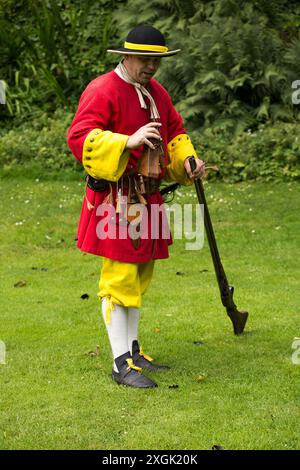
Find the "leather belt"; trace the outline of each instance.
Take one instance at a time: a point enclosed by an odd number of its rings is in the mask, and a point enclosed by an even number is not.
[[[147,177],[137,174],[133,175],[125,175],[120,178],[117,182],[111,182],[107,180],[103,179],[98,180],[94,178],[89,175],[88,174],[86,178],[87,186],[91,189],[96,192],[101,192],[107,190],[111,187],[128,189],[131,184],[133,188],[136,183],[139,187],[141,194],[152,194],[158,191],[160,186],[161,180],[155,178]]]

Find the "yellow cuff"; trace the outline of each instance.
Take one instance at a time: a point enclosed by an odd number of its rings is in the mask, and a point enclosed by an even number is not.
[[[121,177],[125,170],[129,159],[130,153],[130,149],[125,149],[128,138],[127,135],[120,134],[109,131],[103,131],[100,129],[93,129],[88,135],[84,141],[83,150],[82,162],[85,169],[89,175],[96,179],[105,179],[111,181],[116,181]]]
[[[187,174],[184,167],[184,162],[188,157],[193,156],[197,157],[197,155],[193,145],[189,137],[185,134],[181,134],[176,136],[173,140],[169,142],[167,147],[170,159],[170,162],[167,167],[166,180],[172,180],[184,185],[191,185],[192,183]]]

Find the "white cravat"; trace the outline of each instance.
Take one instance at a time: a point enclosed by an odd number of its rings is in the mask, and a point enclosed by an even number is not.
[[[155,120],[159,120],[160,116],[156,105],[154,100],[152,96],[146,88],[142,85],[131,78],[125,66],[120,62],[117,66],[114,71],[116,72],[118,76],[126,82],[132,84],[135,88],[139,98],[140,104],[143,109],[147,109],[147,106],[143,96],[145,96],[149,99],[150,105],[151,119]]]

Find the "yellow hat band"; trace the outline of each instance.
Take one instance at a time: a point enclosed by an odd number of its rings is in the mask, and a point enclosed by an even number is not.
[[[140,51],[148,51],[159,52],[163,53],[168,51],[168,47],[164,46],[156,45],[152,45],[140,44],[125,42],[124,45],[125,48]]]

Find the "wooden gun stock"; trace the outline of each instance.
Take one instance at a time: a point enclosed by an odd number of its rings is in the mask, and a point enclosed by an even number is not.
[[[201,179],[197,179],[194,181],[199,204],[203,204],[204,210],[204,224],[212,258],[220,292],[222,304],[226,308],[228,316],[229,316],[233,324],[234,334],[238,335],[243,333],[248,317],[248,312],[244,311],[238,311],[233,299],[234,287],[229,285],[224,269],[222,265],[218,249],[206,200],[203,185]],[[194,157],[190,157],[189,161],[192,172],[196,167],[196,162]]]

